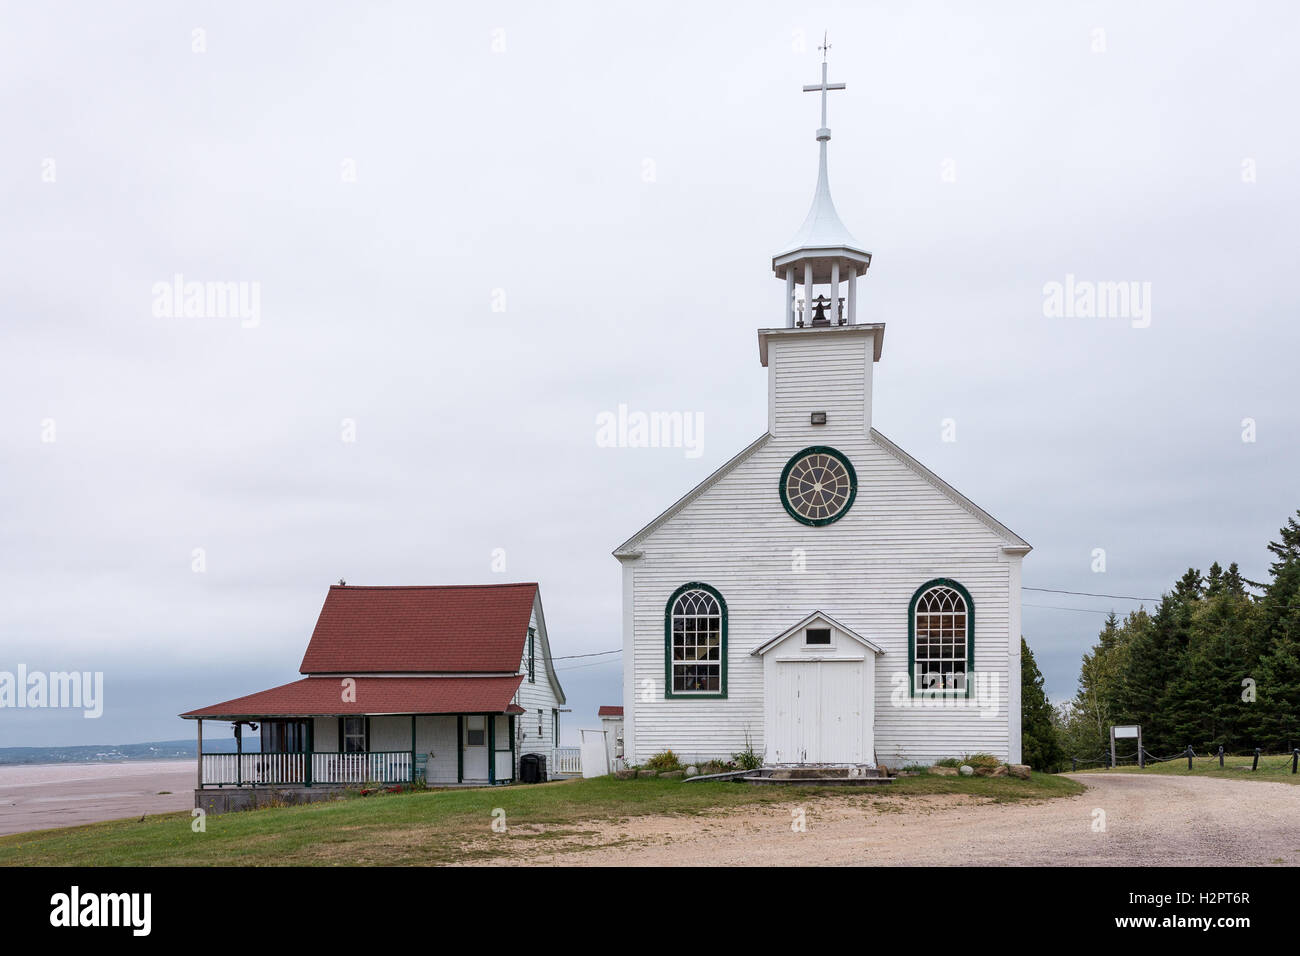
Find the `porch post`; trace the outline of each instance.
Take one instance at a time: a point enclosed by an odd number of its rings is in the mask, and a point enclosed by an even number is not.
[[[307,719],[306,736],[306,747],[304,781],[306,787],[311,788],[313,781],[313,771],[314,733],[314,716]]]
[[[487,737],[489,764],[488,768],[489,772],[489,784],[494,785],[496,781],[495,776],[495,715],[487,714],[485,717],[487,724]]]
[[[235,737],[237,746],[236,757],[237,755],[236,786],[242,786],[242,726],[237,720],[234,725]]]
[[[511,781],[513,782],[517,777],[517,760],[515,751],[516,743],[516,715],[512,714],[508,718],[511,759]]]
[[[203,775],[203,718],[197,718],[197,749],[198,753],[197,764],[197,788],[202,789],[204,784]]]
[[[411,758],[409,776],[409,782],[414,785],[416,777],[416,714],[411,714]]]
[[[457,773],[457,782],[462,784],[463,780],[464,735],[464,715],[457,714],[457,743],[456,747],[458,768]]]

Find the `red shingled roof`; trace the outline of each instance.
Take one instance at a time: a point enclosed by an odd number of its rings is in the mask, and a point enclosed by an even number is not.
[[[511,702],[523,679],[523,675],[507,677],[359,677],[355,679],[355,702],[343,702],[342,678],[326,677],[305,678],[292,683],[185,713],[179,716],[190,718],[209,718],[399,714],[524,713],[522,709]]]
[[[620,705],[600,705],[598,712],[598,716],[618,716],[620,717],[624,715],[624,708]]]
[[[393,587],[331,586],[300,668],[302,674],[347,674],[389,672],[517,672],[522,660],[530,617],[537,591],[536,583],[494,585]]]

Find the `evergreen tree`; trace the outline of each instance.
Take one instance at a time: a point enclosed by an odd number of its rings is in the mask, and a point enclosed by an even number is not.
[[[1184,675],[1193,614],[1202,594],[1201,575],[1194,569],[1189,569],[1171,592],[1165,595],[1151,620],[1151,626],[1130,641],[1128,663],[1120,683],[1117,717],[1123,722],[1140,724],[1143,729],[1144,746],[1153,753],[1162,754],[1182,749],[1188,742],[1180,743],[1177,732],[1178,712],[1170,708],[1185,685],[1179,681]]]
[[[1021,650],[1022,761],[1035,770],[1046,772],[1055,772],[1061,769],[1064,757],[1058,738],[1053,711],[1044,689],[1044,679],[1029,646],[1022,637]]]
[[[1280,541],[1270,542],[1268,547],[1275,559],[1270,566],[1271,580],[1264,588],[1264,594],[1257,604],[1255,643],[1261,654],[1258,667],[1256,713],[1252,726],[1260,747],[1278,751],[1300,746],[1300,720],[1296,719],[1300,704],[1300,524],[1292,516],[1280,532]]]
[[[1250,639],[1251,602],[1244,592],[1230,588],[1216,561],[1207,580],[1206,597],[1193,607],[1188,646],[1183,666],[1164,697],[1165,714],[1173,737],[1191,746],[1198,752],[1212,752],[1220,746],[1231,752],[1249,749],[1253,744],[1249,725],[1256,716],[1242,697],[1243,682],[1253,668],[1252,643]]]

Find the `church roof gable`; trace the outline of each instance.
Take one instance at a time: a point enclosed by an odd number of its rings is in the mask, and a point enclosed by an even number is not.
[[[647,537],[751,456],[770,440],[771,434],[766,433],[725,463],[652,521],[613,551],[614,557],[629,557],[635,555],[637,546]]]
[[[992,531],[1007,542],[1006,547],[1019,551],[1028,552],[1032,546],[1022,538],[997,520],[883,435],[873,427],[870,431],[870,435],[880,448],[895,458],[914,473],[929,483],[948,498],[980,521]]]

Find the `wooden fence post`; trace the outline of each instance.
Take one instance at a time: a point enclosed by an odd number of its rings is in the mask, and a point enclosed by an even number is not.
[[[1218,751],[1219,765],[1221,769],[1224,767],[1224,749],[1223,745],[1219,745]]]
[[[1252,772],[1257,770],[1260,756],[1261,752],[1261,749],[1257,747],[1254,751],[1254,754],[1252,766]]]
[[[1186,751],[1186,755],[1188,763],[1188,769],[1190,772],[1193,768],[1193,751],[1191,746],[1189,745]]]

